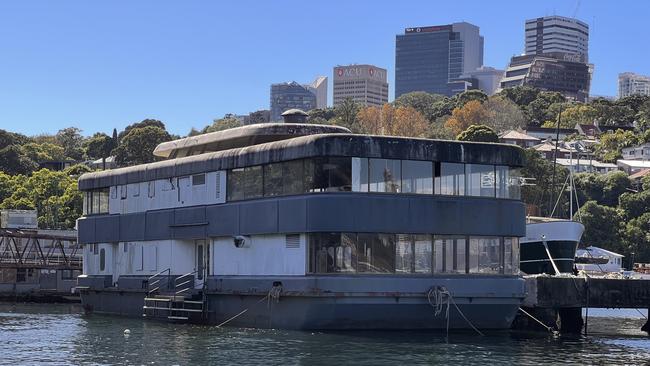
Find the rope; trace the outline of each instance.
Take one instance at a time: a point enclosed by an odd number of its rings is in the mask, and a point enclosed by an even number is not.
[[[270,309],[271,304],[271,300],[274,300],[276,303],[279,302],[280,295],[282,291],[282,286],[274,286],[269,290],[268,294],[249,307],[245,309],[228,319],[216,326],[220,328],[226,324],[234,320],[244,314],[250,309],[258,304],[264,302],[262,301],[268,300],[267,305]]]
[[[553,335],[558,335],[559,333],[552,328],[546,325],[541,321],[536,318],[532,315],[524,310],[520,307],[519,306],[519,310],[532,319],[538,323]]]
[[[472,324],[472,323],[464,314],[459,308],[450,292],[443,286],[437,286],[429,289],[427,296],[429,303],[434,309],[434,316],[437,316],[441,314],[443,309],[444,297],[446,297],[446,306],[445,315],[447,322],[447,335],[449,330],[449,304],[452,303],[461,316],[473,330],[477,332],[479,335],[483,336],[485,335]],[[433,304],[431,299],[433,295]]]

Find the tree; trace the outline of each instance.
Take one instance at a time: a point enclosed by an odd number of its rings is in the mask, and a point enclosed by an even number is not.
[[[516,87],[507,88],[498,93],[498,95],[505,97],[509,99],[519,106],[523,108],[527,106],[537,98],[540,92],[539,89],[527,86],[514,86]]]
[[[491,128],[487,126],[483,125],[470,125],[467,129],[463,131],[457,136],[457,140],[462,141],[487,142],[492,142],[496,143],[499,139],[495,131]]]
[[[489,98],[482,106],[486,113],[486,117],[482,124],[490,127],[497,132],[502,132],[508,130],[523,128],[526,124],[526,120],[524,114],[518,106],[508,99],[502,96],[496,95]]]
[[[445,128],[449,129],[453,134],[458,134],[472,125],[478,124],[482,124],[488,116],[480,101],[473,100],[468,102],[461,108],[456,108],[453,110],[451,118],[446,121]]]
[[[628,192],[622,194],[619,199],[619,206],[621,209],[626,220],[630,220],[640,216],[647,212],[650,212],[650,191],[643,191],[638,193]]]
[[[650,128],[650,99],[641,105],[637,114],[637,116],[638,128],[643,131],[647,132]]]
[[[15,178],[22,180],[25,178],[19,175],[13,176],[0,171],[0,203],[1,203],[14,192],[17,186],[17,182]]]
[[[247,123],[253,124],[264,123],[268,123],[270,120],[270,111],[268,110],[259,110],[249,114],[249,122]]]
[[[93,170],[86,165],[84,164],[75,164],[63,170],[64,173],[69,176],[78,177],[81,175],[85,173],[92,172]]]
[[[382,108],[371,106],[360,109],[356,117],[359,130],[364,133],[382,135],[416,137],[424,137],[428,129],[428,123],[425,117],[415,109],[411,107],[394,107],[390,104],[386,103]]]
[[[107,135],[103,133],[95,133],[91,138],[86,141],[86,152],[88,156],[92,159],[102,159],[102,169],[105,170],[106,168],[106,158],[110,157],[112,152],[115,147],[113,139]]]
[[[556,121],[560,107],[566,103],[566,98],[558,92],[554,92],[540,91],[534,99],[522,108],[526,117],[532,124],[538,126],[547,121]]]
[[[83,160],[83,156],[84,152],[82,144],[84,139],[79,128],[73,127],[70,127],[59,130],[55,136],[58,145],[64,148],[64,152],[65,156],[71,159],[79,161]]]
[[[529,185],[522,186],[522,200],[527,204],[538,207],[542,216],[549,216],[558,197],[559,189],[563,181],[565,181],[568,174],[568,170],[561,166],[556,166],[556,179],[553,183],[553,163],[546,160],[536,151],[532,149],[525,149],[525,165],[521,170],[521,176],[528,179]],[[555,213],[556,217],[567,213],[563,211],[560,213]]]
[[[623,220],[620,211],[615,208],[601,205],[594,201],[588,201],[580,209],[581,216],[577,214],[575,218],[581,217],[583,226],[585,226],[585,231],[582,238],[583,243],[600,247],[617,252],[624,251],[621,233],[623,226]]]
[[[471,101],[476,101],[480,103],[484,103],[488,98],[487,94],[486,94],[481,90],[471,89],[473,90],[468,90],[454,96],[456,103],[456,108],[462,108],[466,104]]]
[[[358,125],[356,117],[358,112],[360,108],[360,105],[350,98],[347,98],[335,108],[335,117],[329,121],[334,124],[345,127],[351,130],[352,132],[357,133],[361,132],[360,126]]]
[[[437,117],[435,107],[436,103],[443,101],[448,98],[442,95],[423,92],[412,92],[403,94],[396,98],[393,103],[395,107],[410,107],[414,109],[430,121],[434,121]]]
[[[213,120],[213,124],[203,129],[203,133],[208,133],[220,131],[232,128],[241,127],[242,125],[239,119],[227,116],[223,118]]]
[[[334,108],[329,107],[322,109],[313,109],[308,112],[308,116],[307,121],[309,123],[313,123],[322,124],[324,120],[326,122],[336,117],[336,112]]]
[[[27,175],[38,168],[37,164],[23,153],[19,145],[10,145],[0,150],[0,170],[10,175],[22,174]]]
[[[164,123],[158,120],[154,119],[144,119],[143,121],[134,123],[128,126],[122,131],[117,135],[118,142],[121,142],[122,138],[128,134],[131,130],[137,128],[141,128],[149,126],[157,127],[163,130],[166,130]]]
[[[115,149],[115,154],[116,162],[121,166],[141,164],[149,163],[154,161],[153,151],[158,144],[171,140],[170,135],[164,130],[155,126],[145,126],[147,127],[131,129],[121,140],[121,144]]]
[[[20,147],[24,155],[35,162],[40,163],[47,161],[59,161],[65,159],[65,150],[63,147],[53,144],[45,142],[46,143],[39,143],[31,142],[25,144]]]
[[[639,138],[633,131],[624,131],[619,129],[612,133],[608,133],[601,135],[599,144],[597,144],[594,151],[597,158],[602,161],[613,163],[622,157],[622,148],[633,146],[639,142]]]
[[[633,109],[626,105],[621,105],[603,98],[597,98],[590,103],[590,106],[596,109],[599,125],[611,126],[616,125],[629,125],[633,123],[635,118],[635,113]]]
[[[3,148],[7,146],[14,145],[22,145],[28,142],[29,138],[26,136],[19,134],[0,129],[0,148]]]
[[[598,112],[593,106],[582,104],[578,104],[567,108],[562,112],[560,124],[560,128],[574,128],[576,124],[582,124],[593,125],[598,116]],[[544,122],[544,127],[548,127],[552,128],[557,126],[557,122],[551,121]]]
[[[639,216],[631,219],[625,226],[623,234],[625,244],[623,253],[626,257],[631,258],[631,253],[635,254],[635,261],[644,262],[650,261],[650,212],[645,212]]]
[[[603,180],[603,191],[602,204],[612,207],[617,207],[619,203],[619,197],[630,189],[631,185],[631,181],[625,173],[621,171],[614,171],[598,177]]]

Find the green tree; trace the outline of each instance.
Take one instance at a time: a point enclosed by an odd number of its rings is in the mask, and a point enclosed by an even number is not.
[[[457,140],[462,141],[487,142],[491,142],[495,143],[498,142],[498,136],[495,131],[491,128],[487,126],[483,125],[470,125],[467,129],[463,131],[457,136]]]
[[[638,128],[643,131],[647,133],[650,129],[650,99],[640,106],[637,116]]]
[[[19,145],[10,145],[0,149],[0,170],[10,175],[22,174],[27,175],[38,168],[37,164],[23,153]]]
[[[149,126],[157,127],[163,130],[166,130],[165,124],[159,120],[153,119],[145,119],[140,122],[137,122],[127,126],[127,127],[117,135],[118,142],[121,142],[122,138],[128,134],[132,129],[148,127]]]
[[[620,211],[615,208],[601,205],[594,201],[588,201],[580,208],[580,217],[576,213],[575,219],[581,217],[582,223],[585,227],[585,231],[582,238],[582,242],[586,244],[600,247],[617,252],[625,251],[621,233],[624,226],[623,219]]]
[[[617,207],[619,203],[619,197],[630,189],[631,185],[631,181],[625,173],[621,171],[615,171],[599,176],[603,181],[603,193],[602,204],[612,207]]]
[[[448,98],[442,95],[423,92],[412,92],[403,94],[396,98],[393,103],[395,107],[410,107],[416,110],[431,122],[437,118],[436,111],[434,107],[436,103],[443,101]]]
[[[308,116],[307,121],[308,123],[323,124],[323,120],[326,122],[336,117],[336,110],[331,107],[322,109],[313,109],[308,112]]]
[[[22,153],[30,159],[38,163],[49,161],[59,161],[65,159],[65,149],[61,146],[50,143],[41,143],[30,142],[21,146]]]
[[[558,108],[566,103],[566,98],[558,92],[554,92],[540,91],[531,102],[523,106],[523,110],[527,119],[534,125],[538,126],[547,121],[556,121],[558,112],[560,108]]]
[[[75,164],[63,170],[64,173],[69,176],[78,177],[83,174],[86,173],[94,171],[86,165],[82,164]]]
[[[171,139],[170,135],[164,130],[155,126],[145,126],[147,127],[131,129],[121,140],[120,144],[114,151],[117,164],[123,166],[149,163],[155,160],[153,153],[156,146]]]
[[[539,89],[527,86],[515,86],[517,87],[505,88],[498,94],[509,99],[519,106],[523,108],[527,106],[537,98],[540,92]]]
[[[612,133],[601,134],[600,143],[596,145],[594,152],[598,160],[606,162],[614,163],[622,157],[622,148],[633,146],[639,142],[639,136],[631,131],[624,131],[619,129]]]
[[[502,132],[508,130],[523,128],[526,124],[526,120],[524,114],[518,106],[508,99],[502,96],[496,95],[489,98],[483,105],[483,107],[486,111],[487,117],[483,123],[498,132]]]
[[[650,212],[645,212],[645,213],[628,221],[624,230],[624,245],[622,254],[631,259],[633,252],[634,254],[634,262],[650,262]]]
[[[113,138],[103,133],[96,133],[86,141],[86,154],[92,159],[102,159],[102,169],[106,170],[106,159],[111,156],[112,151],[115,147]]]
[[[22,145],[29,142],[29,138],[23,135],[15,133],[0,129],[0,149],[12,145]]]
[[[521,176],[527,179],[527,185],[522,186],[522,200],[527,204],[538,207],[542,216],[550,216],[554,205],[558,197],[559,191],[568,174],[568,170],[560,165],[556,166],[556,172],[555,185],[553,181],[553,163],[545,159],[536,151],[532,149],[525,149],[525,165],[521,170]],[[553,214],[559,217],[567,213],[563,211],[560,213]]]
[[[266,123],[270,122],[270,111],[268,110],[259,110],[249,114],[249,123],[251,124]]]
[[[82,131],[78,128],[74,127],[70,127],[59,130],[55,136],[56,141],[58,145],[64,148],[64,152],[65,156],[71,159],[79,161],[83,160],[84,156],[83,143],[84,138],[81,134]]]
[[[624,216],[626,220],[630,220],[634,218],[639,217],[645,213],[650,211],[650,191],[642,191],[637,193],[629,192],[624,193],[620,195],[619,202],[619,206],[622,211]]]
[[[329,121],[333,123],[333,124],[345,127],[349,129],[354,133],[358,133],[363,132],[357,120],[357,115],[360,109],[360,105],[352,100],[351,98],[347,98],[335,108],[335,117]]]
[[[634,122],[635,116],[634,110],[627,105],[621,105],[603,98],[597,98],[590,103],[590,106],[596,109],[599,125],[609,126],[618,125],[628,125]]]
[[[456,108],[461,108],[467,103],[471,101],[477,101],[483,103],[487,101],[488,97],[482,90],[472,89],[473,90],[468,90],[458,94],[453,97],[456,101]]]
[[[241,122],[237,119],[232,117],[227,116],[221,119],[214,119],[213,124],[203,129],[203,133],[208,133],[220,131],[233,128],[240,127],[242,126]]]

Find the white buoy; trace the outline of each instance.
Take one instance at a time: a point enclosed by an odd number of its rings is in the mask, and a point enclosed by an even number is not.
[[[125,334],[123,335],[129,335],[130,334],[130,330],[129,329],[125,329],[123,333]]]

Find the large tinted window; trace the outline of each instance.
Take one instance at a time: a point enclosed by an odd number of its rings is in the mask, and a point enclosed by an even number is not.
[[[293,160],[293,161],[282,162],[282,180],[283,194],[288,195],[296,194],[300,194],[305,192],[304,183],[304,177],[303,160]]]
[[[466,273],[466,241],[465,237],[459,236],[436,236],[434,242],[435,272],[440,273]]]
[[[331,157],[327,158],[317,158],[313,159],[313,180],[311,183],[310,191],[315,192],[350,191],[352,188],[352,173],[351,158],[342,158]]]
[[[317,273],[336,273],[355,272],[356,262],[356,234],[324,233],[310,235],[310,267],[312,272]]]
[[[503,269],[501,261],[502,256],[501,251],[501,239],[497,237],[472,237],[470,240],[470,272],[475,273],[494,274],[503,273]]]
[[[227,194],[228,200],[237,200],[257,198],[263,195],[263,183],[262,166],[254,166],[230,170],[227,175]]]
[[[471,164],[466,164],[467,186],[467,195],[473,196],[495,197],[495,169],[493,165]]]
[[[368,192],[369,188],[368,179],[369,179],[368,172],[368,158],[352,158],[352,190],[356,192]]]
[[[396,273],[411,273],[413,270],[414,257],[413,248],[412,235],[397,235],[396,248],[395,265],[395,269]]]
[[[419,161],[403,160],[402,163],[402,192],[407,193],[433,194],[433,162]]]
[[[437,164],[435,184],[436,188],[436,194],[447,195],[465,195],[465,165],[460,163],[447,163],[443,162]]]
[[[393,273],[395,270],[395,236],[388,234],[359,234],[357,243],[358,263],[357,272],[374,273]]]
[[[396,193],[401,192],[401,168],[400,160],[382,159],[369,159],[369,188],[370,192],[385,192]]]
[[[282,163],[275,163],[271,164],[268,164],[263,167],[263,173],[264,177],[263,181],[264,185],[264,196],[278,196],[283,194],[283,178]]]

